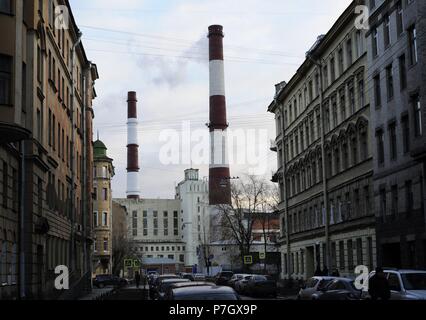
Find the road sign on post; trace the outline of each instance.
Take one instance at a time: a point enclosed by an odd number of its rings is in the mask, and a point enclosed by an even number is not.
[[[139,269],[141,267],[140,262],[139,260],[133,260],[133,267],[137,269]]]
[[[124,267],[127,268],[131,268],[133,265],[133,260],[131,259],[125,259],[124,262]]]
[[[261,260],[265,260],[266,258],[266,253],[264,252],[260,252],[259,255],[259,259]]]
[[[244,264],[247,265],[252,265],[253,263],[253,257],[251,256],[244,256]]]

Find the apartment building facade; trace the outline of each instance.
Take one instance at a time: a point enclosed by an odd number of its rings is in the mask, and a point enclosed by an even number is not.
[[[88,214],[91,210],[91,195],[92,190],[91,171],[85,170],[92,167],[92,120],[93,116],[92,101],[96,96],[93,85],[98,76],[96,66],[88,61],[82,46],[78,41],[79,33],[68,1],[31,1],[16,0],[12,1],[0,1],[0,24],[3,39],[0,43],[0,123],[2,140],[0,146],[1,185],[2,203],[0,214],[1,271],[0,298],[48,298],[57,295],[54,286],[54,268],[59,265],[68,265],[71,275],[70,286],[90,270],[91,220]],[[63,24],[55,24],[58,12],[54,11],[61,4],[63,11],[69,11],[68,30]]]
[[[93,233],[94,237],[93,256],[93,267],[92,269],[93,275],[104,274],[111,274],[113,261],[112,256],[113,251],[112,224],[113,219],[112,206],[112,189],[111,182],[115,173],[112,159],[107,156],[107,148],[102,141],[98,140],[93,144],[94,155],[93,178],[94,176],[93,207]]]
[[[425,110],[426,100],[425,70],[426,56],[426,1],[416,0],[384,0],[370,1],[370,29],[367,35],[369,69],[368,76],[368,88],[371,98],[371,116],[374,162],[374,196],[378,243],[378,258],[381,265],[402,268],[426,269],[426,217],[425,204],[426,194],[425,190],[426,182],[425,160],[426,138],[426,114]]]
[[[376,241],[374,221],[372,177],[372,153],[370,131],[370,108],[367,87],[367,63],[365,31],[355,28],[355,7],[363,1],[353,1],[326,35],[321,35],[307,54],[307,58],[290,81],[277,85],[275,97],[268,110],[276,115],[278,164],[278,170],[272,181],[279,183],[282,202],[279,207],[281,214],[281,228],[282,278],[305,279],[313,275],[317,268],[339,269],[341,275],[352,275],[356,265],[366,265],[372,267],[376,265]]]

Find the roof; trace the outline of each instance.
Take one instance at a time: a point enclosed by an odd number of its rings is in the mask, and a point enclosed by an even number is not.
[[[107,148],[105,144],[100,140],[98,140],[93,143],[93,151],[94,159],[96,160],[100,160],[113,161],[107,155]]]

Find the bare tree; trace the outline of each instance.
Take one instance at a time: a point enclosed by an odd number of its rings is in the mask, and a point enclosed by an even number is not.
[[[271,204],[270,193],[270,185],[268,181],[260,177],[254,176],[247,176],[242,179],[237,180],[231,184],[231,205],[217,205],[219,214],[218,220],[221,230],[222,238],[232,244],[238,246],[239,250],[240,260],[244,270],[248,269],[244,262],[244,257],[250,254],[251,248],[253,241],[253,227],[257,214],[264,211]]]

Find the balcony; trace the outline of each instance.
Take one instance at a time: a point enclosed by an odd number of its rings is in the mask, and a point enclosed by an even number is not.
[[[24,128],[19,125],[12,123],[10,123],[0,122],[0,144],[9,143],[13,143],[21,141],[25,139],[29,138],[31,132]]]

